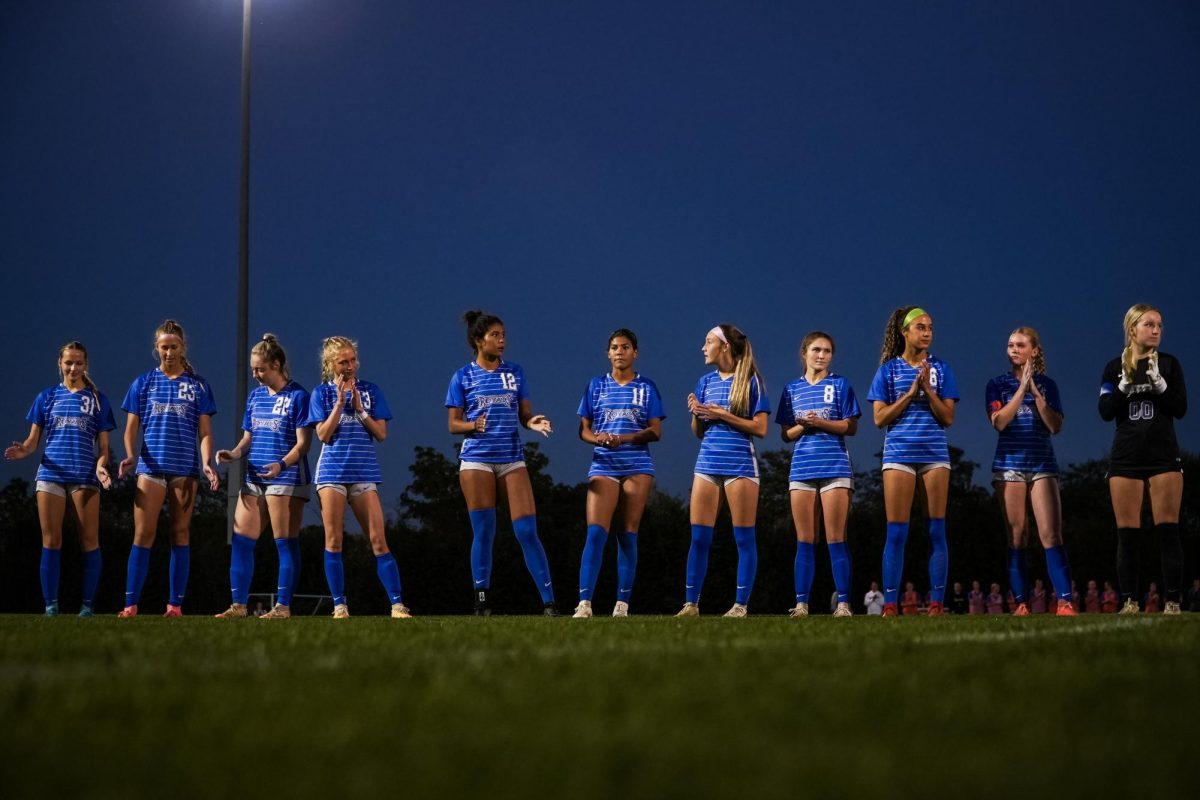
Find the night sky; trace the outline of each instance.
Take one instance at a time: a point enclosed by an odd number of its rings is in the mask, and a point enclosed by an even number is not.
[[[963,398],[949,441],[989,465],[996,438],[983,413],[983,386],[1004,368],[1006,335],[1021,323],[1040,329],[1068,418],[1056,445],[1063,464],[1104,456],[1113,432],[1094,410],[1101,369],[1122,347],[1121,317],[1130,304],[1146,300],[1164,309],[1164,342],[1200,387],[1200,13],[1196,3],[401,2],[254,0],[250,340],[272,330],[287,348],[301,384],[317,382],[320,338],[340,333],[360,340],[361,377],[381,385],[396,416],[381,455],[389,506],[407,482],[414,444],[453,452],[443,402],[450,374],[470,358],[460,314],[477,306],[504,317],[509,334],[508,358],[525,366],[536,410],[551,417],[558,433],[543,445],[559,482],[584,481],[591,450],[576,439],[578,401],[590,377],[604,372],[607,333],[626,325],[641,338],[640,371],[657,382],[670,416],[655,452],[660,488],[685,495],[697,446],[687,426],[685,397],[705,370],[699,347],[712,324],[733,321],[751,336],[775,409],[782,386],[799,373],[795,350],[806,330],[823,327],[838,340],[834,371],[849,377],[864,405],[887,315],[896,305],[921,304],[935,317],[934,352],[955,369]],[[168,315],[186,326],[191,360],[216,394],[218,447],[234,444],[241,0],[97,1],[24,0],[0,11],[0,247],[5,287],[4,338],[13,361],[0,409],[8,440],[25,437],[24,413],[39,390],[56,382],[56,349],[71,338],[88,344],[93,376],[117,407],[134,376],[153,367],[152,330]],[[857,470],[872,466],[883,441],[868,412],[851,449]],[[1200,449],[1200,410],[1177,425],[1184,449]],[[0,464],[0,481],[34,477],[32,460]],[[773,423],[764,448],[782,446]]]

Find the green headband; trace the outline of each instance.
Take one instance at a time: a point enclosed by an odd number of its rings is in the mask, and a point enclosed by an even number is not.
[[[902,330],[908,327],[913,321],[919,317],[928,315],[928,312],[919,307],[915,307],[906,315],[900,328]]]

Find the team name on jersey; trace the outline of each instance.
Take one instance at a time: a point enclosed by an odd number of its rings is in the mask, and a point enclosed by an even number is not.
[[[637,412],[632,409],[605,409],[603,413],[603,424],[607,424],[621,420],[625,420],[635,424],[640,422]]]
[[[273,419],[261,418],[252,418],[252,427],[253,431],[264,430],[277,433],[283,428],[284,420],[277,418]]]
[[[181,403],[168,403],[153,401],[151,403],[151,416],[160,415],[175,415],[181,417],[187,417],[188,413],[188,406]]]
[[[474,398],[477,408],[484,409],[494,406],[503,406],[506,408],[513,408],[514,396],[510,394],[504,394],[502,395],[479,395]],[[512,377],[510,376],[501,376],[504,377]]]
[[[53,418],[53,428],[57,430],[63,429],[69,427],[73,427],[82,429],[86,429],[90,427],[91,423],[86,417],[69,417],[57,416]]]

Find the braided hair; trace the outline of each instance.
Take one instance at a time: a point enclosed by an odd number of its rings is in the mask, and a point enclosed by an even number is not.
[[[69,350],[76,350],[82,353],[86,364],[88,357],[87,350],[84,344],[77,340],[71,340],[59,348],[58,359],[61,373],[61,363],[65,353]],[[85,366],[83,376],[83,380],[85,385],[92,394],[97,412],[100,407],[100,400],[98,388]]]
[[[1125,376],[1132,382],[1137,366],[1137,358],[1134,351],[1134,338],[1132,332],[1142,316],[1151,311],[1161,313],[1157,308],[1149,304],[1139,303],[1132,306],[1126,313],[1124,319],[1124,325],[1125,347],[1122,353],[1121,364]]]
[[[905,348],[902,325],[905,318],[910,312],[919,306],[905,306],[893,311],[885,328],[880,360],[881,365],[903,353]]]
[[[1037,350],[1036,354],[1032,357],[1033,363],[1033,371],[1039,374],[1045,374],[1046,370],[1045,362],[1044,349],[1037,330],[1028,326],[1019,326],[1009,335],[1016,334],[1021,334],[1029,339],[1031,347]]]
[[[154,343],[154,347],[153,351],[156,358],[160,358],[157,348],[158,340],[160,336],[167,335],[173,335],[179,338],[186,350],[186,336],[183,328],[178,322],[173,319],[166,319],[155,329]],[[181,360],[185,373],[194,377],[196,374],[194,368],[184,354],[180,355]]]

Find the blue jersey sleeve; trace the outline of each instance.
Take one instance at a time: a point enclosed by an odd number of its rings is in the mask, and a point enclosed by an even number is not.
[[[293,417],[294,424],[297,428],[305,426],[310,410],[310,400],[311,396],[308,391],[301,388],[297,388],[291,410]]]
[[[893,404],[895,401],[889,379],[888,361],[879,366],[872,381],[867,398],[869,402],[879,401],[889,405]]]
[[[451,377],[447,391],[444,405],[448,408],[466,408],[466,403],[465,393],[462,386],[461,377],[461,373],[457,371]]]
[[[790,428],[794,423],[794,414],[790,392],[786,386],[781,395],[777,412],[775,418],[776,423]]]
[[[392,419],[393,417],[385,397],[378,385],[370,384],[369,390],[372,395],[372,404],[369,410],[370,416],[376,420],[387,421]]]
[[[705,389],[707,385],[708,375],[706,374],[699,379],[695,388],[694,393],[697,399],[701,404],[705,403]]]
[[[587,419],[590,421],[594,419],[594,415],[595,411],[593,401],[593,397],[597,383],[597,379],[593,377],[589,384],[582,397],[577,412],[577,416]]]
[[[140,404],[140,398],[146,382],[146,373],[137,377],[131,385],[122,403],[122,410],[130,414],[141,415]]]
[[[853,389],[848,380],[843,378],[842,381],[843,388],[840,411],[842,419],[847,419],[861,417],[862,412]]]
[[[100,404],[100,414],[98,422],[98,431],[110,431],[115,429],[116,425],[113,410],[109,400],[105,394],[99,392]]]
[[[517,378],[517,399],[518,405],[523,401],[530,397],[527,384],[527,380],[522,366],[516,365],[512,365]]]
[[[44,430],[47,426],[49,415],[50,400],[55,392],[55,388],[53,387],[39,393],[33,402],[26,416],[27,421],[38,426]]]
[[[213,416],[217,414],[217,409],[212,391],[210,386],[206,380],[197,376],[196,381],[200,384],[202,391],[201,395],[197,400],[197,410],[198,414],[203,415]]]
[[[994,378],[987,383],[985,391],[985,412],[990,422],[992,416],[1004,406],[1001,389],[998,379]]]
[[[253,398],[256,390],[252,390],[248,398],[250,398],[246,404],[245,412],[243,417],[242,430],[248,432],[252,432],[253,428],[252,414],[253,408]]]
[[[302,424],[305,427],[311,427],[323,421],[328,417],[331,410],[325,407],[326,392],[324,383],[314,389],[309,398],[309,408],[307,417]]]
[[[760,413],[769,413],[770,409],[769,404],[769,399],[761,389],[760,382],[757,377],[752,377],[750,385],[750,418],[752,418]]]
[[[647,409],[647,419],[665,419],[666,416],[661,397],[656,385],[651,381],[647,381],[648,388]]]
[[[1047,405],[1053,410],[1061,415],[1064,414],[1062,407],[1059,391],[1056,382],[1044,375],[1041,379],[1045,382],[1041,385],[1041,390],[1046,399]]]
[[[959,400],[960,397],[955,376],[953,371],[949,365],[939,359],[938,364],[940,376],[939,385],[937,388],[939,397],[943,399],[948,399]]]

